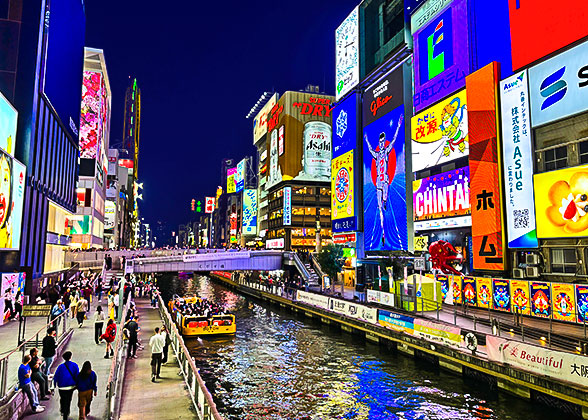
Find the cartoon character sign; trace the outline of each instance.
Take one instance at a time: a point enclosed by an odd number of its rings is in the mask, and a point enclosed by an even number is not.
[[[499,279],[493,279],[493,303],[494,309],[499,310],[510,312],[511,308],[511,301],[509,280]]]
[[[475,278],[471,277],[463,277],[463,299],[466,304],[474,306],[477,304],[476,287],[476,283]]]
[[[432,265],[432,270],[438,270],[445,274],[449,274],[462,275],[461,271],[463,262],[463,256],[455,249],[451,243],[441,240],[431,243],[429,247],[430,260]]]
[[[365,250],[406,250],[408,246],[406,201],[406,190],[404,156],[404,111],[402,105],[395,109],[364,128],[364,156],[363,160],[364,178],[364,222]]]
[[[446,301],[450,291],[450,287],[448,278],[447,276],[439,275],[438,277],[437,275],[437,279],[441,284],[441,289],[443,298],[443,302],[447,303]]]
[[[588,285],[575,285],[576,298],[577,318],[577,322],[581,323],[588,322],[587,316],[588,308]]]
[[[478,306],[482,308],[487,308],[492,306],[492,280],[488,278],[478,277],[476,279]]]
[[[453,300],[454,304],[461,304],[462,302],[462,294],[461,281],[461,277],[457,276],[453,276],[452,284],[453,286]]]
[[[550,284],[542,282],[530,282],[531,304],[531,313],[533,316],[549,318],[551,314],[551,293]]]
[[[528,281],[516,280],[511,280],[510,285],[511,283],[512,310],[520,314],[526,315],[530,315],[529,285]]]
[[[557,283],[553,283],[551,284],[553,300],[553,318],[564,321],[575,322],[576,318],[575,309],[575,288],[573,284]]]
[[[449,104],[444,107],[440,117],[442,121],[440,128],[442,135],[442,140],[444,145],[443,150],[443,156],[449,156],[458,150],[462,155],[466,151],[467,145],[467,112],[466,103],[462,104],[460,97],[455,97]]]

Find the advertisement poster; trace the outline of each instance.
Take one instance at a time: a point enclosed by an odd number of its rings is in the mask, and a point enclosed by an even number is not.
[[[14,155],[16,139],[17,126],[18,114],[16,110],[4,96],[0,92],[0,148],[4,150],[10,155]]]
[[[461,347],[461,328],[436,322],[419,319],[414,319],[414,336],[423,338],[429,341],[436,342],[451,346],[457,347]]]
[[[90,234],[90,224],[91,216],[87,215],[76,215],[72,220],[73,222],[71,230],[71,234]]]
[[[346,153],[332,160],[331,181],[331,196],[332,201],[331,210],[331,219],[334,220],[351,217],[355,217],[354,206],[355,206],[354,191],[353,150]]]
[[[314,306],[327,310],[329,309],[329,296],[320,295],[315,293],[311,293],[298,290],[297,293],[297,301]]]
[[[7,300],[11,300],[13,310],[18,296],[18,302],[22,305],[24,301],[24,291],[26,279],[26,273],[4,273],[1,275],[2,283],[1,289],[2,293],[2,300],[4,305]],[[6,305],[4,306],[3,320],[7,320],[10,314],[7,311]]]
[[[464,277],[462,282],[462,286],[463,302],[468,305],[477,306],[477,294],[476,281],[474,277]]]
[[[214,212],[215,204],[215,197],[206,197],[205,200],[205,212],[206,214],[210,214]]]
[[[290,226],[292,221],[292,187],[284,187],[283,194],[283,224],[286,226]]]
[[[413,181],[413,194],[414,216],[414,221],[471,215],[470,197],[469,176],[469,166],[421,179]]]
[[[533,158],[530,117],[528,82],[527,72],[524,71],[500,82],[501,101],[502,141],[504,162],[503,166],[504,172],[506,216],[509,248],[538,248],[533,189]]]
[[[227,172],[227,192],[228,194],[236,192],[235,177],[236,172],[236,168],[229,168]]]
[[[464,87],[466,74],[469,74],[469,44],[467,6],[467,0],[454,0],[451,4],[419,30],[414,33],[414,106],[416,111],[420,111],[443,98]]]
[[[336,30],[335,34],[336,58],[336,99],[338,100],[358,84],[360,80],[359,63],[360,65],[359,48],[359,6],[357,6]]]
[[[385,310],[378,310],[378,318],[379,324],[385,327],[396,331],[408,333],[408,334],[412,335],[414,331],[414,318],[399,314],[390,312]]]
[[[503,271],[505,266],[505,235],[502,214],[502,208],[503,204],[501,182],[501,173],[499,165],[500,147],[500,140],[498,130],[497,111],[498,63],[494,62],[466,77],[466,90],[468,102],[469,137],[470,141],[470,188],[472,213],[473,268],[477,270],[492,270]]]
[[[357,108],[357,93],[353,93],[340,103],[338,103],[332,112],[333,118],[333,159],[355,149],[356,145],[357,131],[357,119],[358,115]]]
[[[112,229],[115,227],[116,215],[116,204],[110,200],[106,200],[105,202],[104,219],[104,229]]]
[[[493,288],[492,283],[492,279],[488,278],[478,277],[476,279],[478,307],[483,308],[493,308],[493,296],[492,292]]]
[[[427,168],[442,164],[469,155],[468,115],[466,91],[464,89],[432,106],[411,118],[412,168],[413,172],[417,172]]]
[[[245,189],[243,194],[243,198],[242,235],[257,235],[257,189]]]
[[[451,285],[453,293],[453,304],[458,305],[462,303],[463,302],[462,297],[462,280],[460,276],[449,276],[449,278]]]
[[[587,315],[588,309],[588,285],[575,285],[576,290],[576,302],[577,322],[581,323],[588,322]]]
[[[404,113],[403,106],[400,106],[364,128],[363,170],[364,174],[363,196],[364,206],[364,245],[366,251],[387,250],[408,250],[406,198],[405,167],[404,163],[405,155]]]
[[[492,293],[493,297],[493,309],[498,310],[509,312],[511,311],[511,301],[509,280],[501,279],[492,279],[492,283],[493,289]]]
[[[81,158],[89,158],[96,159],[101,152],[100,148],[106,131],[107,103],[106,87],[104,83],[102,74],[100,72],[84,71],[83,75],[82,96],[80,127],[79,145]]]
[[[537,222],[537,236],[542,239],[553,238],[580,237],[588,235],[588,214],[584,209],[588,203],[588,199],[583,200],[583,196],[588,194],[586,186],[588,182],[588,164],[534,175],[535,199]]]
[[[16,250],[20,249],[20,245],[22,225],[24,196],[26,177],[26,167],[17,160],[9,157],[0,151],[0,171],[5,175],[1,178],[6,180],[9,172],[8,166],[11,159],[12,163],[11,178],[12,185],[0,181],[0,202],[3,198],[10,197],[11,201],[4,201],[11,204],[6,212],[0,212],[0,249],[9,249]]]
[[[558,320],[572,322],[576,321],[575,287],[575,284],[569,284],[551,283],[553,318]]]
[[[448,277],[449,276],[443,275],[438,275],[436,280],[441,284],[442,298],[443,302],[449,304],[453,304],[453,294]]]
[[[512,311],[521,314],[526,315],[530,315],[530,305],[531,307],[530,299],[529,282],[525,280],[511,280],[510,283],[511,287],[512,307]]]
[[[271,95],[271,97],[255,117],[253,123],[253,133],[254,143],[256,143],[261,137],[267,133],[267,117],[270,110],[276,105],[278,98],[278,93]]]
[[[237,164],[236,171],[234,175],[235,188],[235,192],[239,192],[243,190],[244,188],[245,173],[246,167],[246,160],[244,159]]]
[[[551,316],[551,309],[552,305],[551,300],[551,294],[550,283],[545,282],[541,282],[531,281],[530,284],[531,306],[531,314],[532,316],[548,318]]]
[[[305,174],[315,180],[322,181],[327,181],[330,179],[331,159],[331,148],[332,144],[331,133],[331,126],[327,123],[319,121],[313,121],[305,124],[304,129],[304,139],[303,170]]]

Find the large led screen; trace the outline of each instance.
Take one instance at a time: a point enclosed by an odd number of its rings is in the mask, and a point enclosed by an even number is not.
[[[343,96],[359,83],[360,78],[359,65],[360,65],[359,46],[359,7],[358,5],[336,30],[335,38],[336,50],[336,98],[337,100]]]
[[[521,68],[583,38],[588,36],[588,2],[579,0],[571,2],[559,2],[551,0],[536,0],[530,1],[508,0],[509,6],[513,69]]]
[[[235,187],[235,192],[239,192],[243,190],[244,188],[245,178],[246,164],[246,160],[244,159],[238,163],[234,177]]]
[[[84,73],[82,89],[82,100],[80,124],[80,158],[86,158],[95,159],[102,154],[103,142],[106,129],[107,100],[104,79],[101,73],[86,71]]]
[[[25,184],[26,172],[25,166],[0,149],[0,249],[7,250],[18,250],[20,247],[20,242],[22,223],[22,216]]]
[[[422,179],[413,181],[413,194],[414,216],[415,221],[471,215],[469,179],[469,167],[464,167]]]
[[[407,227],[405,164],[405,152],[404,107],[401,105],[364,128],[363,161],[364,182],[363,186],[364,222],[364,238],[366,251],[386,250],[406,250],[408,246]]]
[[[17,125],[18,113],[6,98],[0,93],[0,148],[12,155],[14,155],[15,144],[16,140]]]
[[[353,161],[354,157],[354,152],[352,150],[332,160],[331,177],[331,219],[334,221],[351,218],[355,219],[355,207],[354,178],[355,174]],[[333,231],[341,231],[348,230],[343,227],[340,229],[337,228],[337,223],[333,223]]]
[[[253,189],[245,189],[243,195],[243,206],[242,229],[242,235],[253,235],[257,234],[257,205],[258,207],[257,198],[257,190]]]
[[[338,103],[332,112],[333,116],[333,158],[340,156],[356,148],[357,128],[357,94],[353,93],[344,100]]]

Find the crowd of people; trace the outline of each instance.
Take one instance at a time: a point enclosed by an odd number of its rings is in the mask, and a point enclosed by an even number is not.
[[[174,306],[182,315],[210,317],[216,315],[223,315],[227,313],[223,306],[206,298],[200,299],[187,300],[183,298],[175,296],[173,301]]]

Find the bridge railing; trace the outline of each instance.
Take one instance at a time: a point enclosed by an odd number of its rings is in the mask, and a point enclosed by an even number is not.
[[[171,343],[177,358],[183,376],[195,409],[198,420],[225,420],[218,412],[212,397],[200,375],[197,367],[187,348],[181,335],[172,319],[162,298],[158,295],[159,308],[161,317],[170,335]]]

